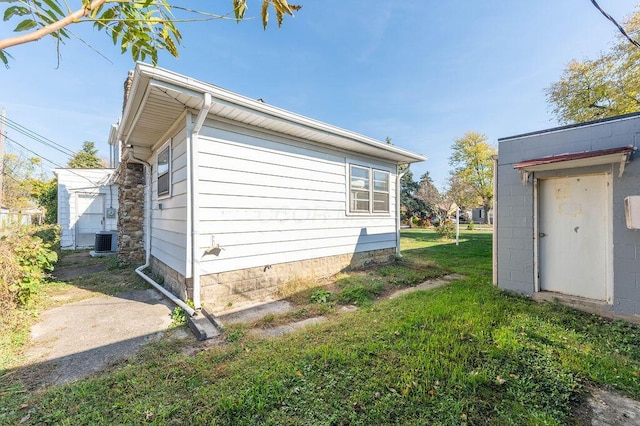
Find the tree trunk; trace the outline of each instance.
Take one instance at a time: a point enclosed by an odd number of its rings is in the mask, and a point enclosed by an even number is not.
[[[485,224],[489,224],[493,223],[489,220],[489,210],[490,210],[492,206],[490,204],[488,205],[483,205],[484,214]]]

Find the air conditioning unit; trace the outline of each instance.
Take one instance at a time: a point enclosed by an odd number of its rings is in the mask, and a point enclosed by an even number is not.
[[[112,244],[112,232],[101,231],[95,235],[95,243],[94,248],[95,252],[99,253],[104,252],[110,252]]]

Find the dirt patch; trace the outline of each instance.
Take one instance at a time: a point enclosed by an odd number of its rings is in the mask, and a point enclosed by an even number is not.
[[[82,266],[65,269],[59,269],[54,271],[53,275],[57,280],[65,281],[80,277],[85,275],[105,271],[109,266],[105,264],[96,264],[98,265]]]
[[[590,396],[587,401],[591,416],[589,424],[593,426],[625,426],[640,425],[640,402],[611,392],[603,389],[589,388]]]
[[[63,255],[56,267],[52,275],[58,280],[65,281],[80,277],[89,274],[97,273],[106,270],[110,266],[107,258],[92,258],[87,250],[82,252],[72,253]]]

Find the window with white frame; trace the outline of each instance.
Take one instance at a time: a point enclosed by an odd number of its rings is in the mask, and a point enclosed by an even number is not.
[[[169,141],[158,153],[157,158],[157,193],[158,197],[170,196],[170,190],[171,184],[170,180],[171,172],[171,145]]]
[[[354,165],[350,165],[349,203],[349,213],[388,213],[390,208],[389,182],[390,172],[383,171],[361,166]]]

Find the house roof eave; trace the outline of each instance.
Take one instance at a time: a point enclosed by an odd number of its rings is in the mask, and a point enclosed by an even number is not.
[[[240,95],[211,84],[206,83],[160,68],[155,68],[147,64],[137,63],[129,98],[119,130],[119,138],[126,144],[131,142],[152,147],[156,142],[161,129],[155,128],[155,133],[150,130],[153,126],[147,125],[156,121],[166,126],[171,116],[176,119],[187,109],[199,109],[203,103],[204,93],[211,94],[214,104],[209,114],[209,118],[219,118],[236,120],[245,124],[295,137],[301,137],[313,142],[392,161],[398,164],[418,162],[426,160],[425,156],[382,142],[372,138],[293,113]],[[161,104],[169,109],[163,118],[159,115],[154,119],[151,110]]]

